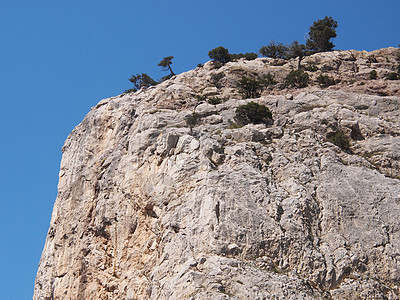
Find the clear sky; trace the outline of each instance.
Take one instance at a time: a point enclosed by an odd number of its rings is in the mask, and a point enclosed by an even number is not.
[[[217,0],[196,1],[192,0],[148,1],[126,0],[73,0],[65,1],[43,0],[0,0],[0,94],[2,113],[0,120],[1,153],[0,158],[0,267],[0,299],[31,299],[35,275],[49,225],[52,209],[57,193],[58,172],[61,156],[61,148],[67,136],[99,100],[119,94],[132,86],[128,80],[132,74],[147,73],[156,79],[165,75],[157,65],[164,56],[175,56],[172,66],[176,74],[187,71],[208,60],[207,51],[221,45],[229,49],[230,53],[257,52],[260,47],[274,40],[286,43],[297,40],[303,43],[309,27],[315,20],[330,16],[338,21],[337,38],[333,41],[337,49],[373,50],[390,46],[397,46],[400,42],[400,0],[338,0],[334,1],[314,0],[257,1]]]

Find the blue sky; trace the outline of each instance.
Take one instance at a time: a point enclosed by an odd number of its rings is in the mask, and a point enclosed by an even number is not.
[[[93,106],[102,99],[120,94],[132,86],[128,80],[133,73],[147,73],[156,79],[165,75],[157,65],[164,56],[175,56],[172,66],[176,74],[187,71],[208,60],[207,51],[221,45],[229,49],[231,53],[256,51],[271,40],[287,43],[297,39],[302,43],[312,22],[327,15],[338,21],[337,38],[333,41],[337,49],[371,50],[400,44],[400,0],[331,1],[311,0],[262,1],[210,0],[197,1],[187,0],[153,1],[120,0],[114,1],[92,0],[68,1],[0,0],[0,94],[2,113],[0,120],[1,153],[0,158],[0,242],[1,276],[0,281],[1,299],[28,299],[32,297],[34,280],[57,192],[58,172],[61,156],[61,148],[67,136]]]

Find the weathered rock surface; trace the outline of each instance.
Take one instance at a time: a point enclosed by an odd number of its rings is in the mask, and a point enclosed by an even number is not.
[[[228,63],[218,70],[213,70],[212,63],[177,76],[155,87],[101,101],[70,134],[64,145],[57,197],[35,284],[34,299],[373,299],[399,299],[400,289],[400,81],[387,81],[381,76],[394,70],[397,49],[389,48],[371,52],[339,51],[314,55],[305,59],[301,64],[312,64],[319,70],[309,73],[314,80],[321,73],[340,78],[341,82],[326,89],[313,86],[298,90],[268,88],[259,99],[241,99],[236,82],[244,74],[273,74],[279,82],[298,63],[263,59]],[[236,107],[252,101],[267,105],[273,114],[273,126],[250,125],[235,129],[232,123]],[[350,150],[344,151],[327,140],[327,134],[341,129],[350,139]],[[215,95],[226,100],[215,106],[201,100],[203,95]],[[225,72],[217,87],[212,82],[211,73]],[[185,121],[195,111],[198,122],[190,129]],[[375,68],[381,79],[368,81],[368,73]]]

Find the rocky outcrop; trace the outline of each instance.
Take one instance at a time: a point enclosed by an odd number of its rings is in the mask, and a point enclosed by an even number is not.
[[[297,66],[297,62],[266,59],[232,62],[216,70],[211,62],[202,67],[179,75],[157,86],[101,101],[70,134],[63,148],[57,197],[35,284],[34,299],[368,299],[398,299],[400,294],[400,114],[399,81],[384,80],[383,76],[396,68],[396,49],[390,48],[373,52],[339,51],[314,55],[305,59],[302,64],[315,66],[307,72],[314,80],[322,73],[341,81],[325,90],[315,85],[291,91],[280,86],[285,75]],[[250,124],[240,128],[234,125],[235,108],[252,100],[265,105],[273,112],[274,123],[270,126]],[[273,73],[279,84],[266,89],[258,99],[241,99],[237,82],[242,75]],[[344,150],[329,141],[329,134],[342,131],[350,139],[350,148]],[[216,105],[207,104],[206,97],[218,97],[224,101]],[[370,81],[367,74],[375,68],[380,79]],[[224,76],[216,85],[211,76],[222,71]],[[189,128],[187,120],[190,116],[196,118]]]

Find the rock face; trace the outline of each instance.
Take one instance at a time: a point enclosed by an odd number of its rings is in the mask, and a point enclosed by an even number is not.
[[[335,78],[338,84],[322,89],[315,82],[303,89],[282,89],[283,78],[298,62],[267,59],[231,62],[216,70],[211,61],[203,67],[179,75],[154,87],[101,101],[70,134],[64,145],[57,197],[35,284],[34,299],[376,299],[400,299],[400,81],[383,80],[384,75],[396,69],[397,49],[389,48],[371,52],[344,51],[316,54],[302,61],[312,79],[322,74]],[[265,105],[272,111],[274,122],[271,126],[250,124],[240,128],[234,125],[235,108],[252,101]],[[258,99],[242,99],[237,85],[242,75],[273,73],[278,84],[267,88]],[[343,150],[326,138],[339,130],[350,139],[350,148]],[[225,101],[216,105],[208,104],[204,99],[217,96]],[[378,80],[368,80],[369,72],[374,69],[378,72]],[[216,83],[211,74],[224,72],[224,77]],[[189,129],[187,120],[189,116],[196,117]]]

